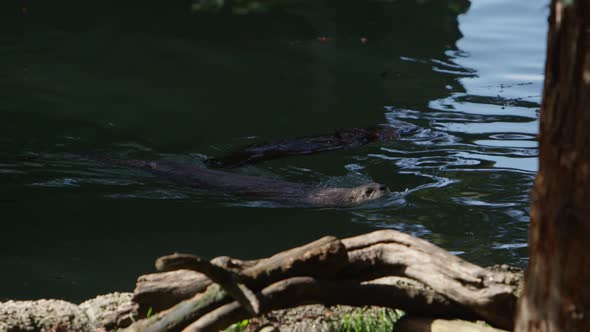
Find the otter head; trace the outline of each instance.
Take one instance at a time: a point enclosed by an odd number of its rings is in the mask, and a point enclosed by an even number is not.
[[[372,200],[383,197],[391,191],[384,185],[377,183],[371,183],[367,184],[352,188],[351,193],[349,197],[350,203],[359,203]]]

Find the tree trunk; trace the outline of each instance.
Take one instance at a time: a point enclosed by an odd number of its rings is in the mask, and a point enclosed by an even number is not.
[[[551,0],[544,89],[540,120],[540,164],[533,194],[529,240],[530,260],[525,283],[525,288],[519,304],[516,331],[590,331],[590,128],[590,0]]]

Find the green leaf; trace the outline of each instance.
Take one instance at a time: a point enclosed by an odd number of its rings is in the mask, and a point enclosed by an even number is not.
[[[146,317],[146,318],[150,318],[152,316],[153,312],[153,308],[151,307],[150,306],[147,312]]]

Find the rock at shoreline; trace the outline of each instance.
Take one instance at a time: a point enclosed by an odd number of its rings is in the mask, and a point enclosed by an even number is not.
[[[61,300],[47,300],[43,299],[34,301],[9,301],[0,303],[0,332],[7,332],[44,331],[51,332],[82,331],[93,331],[94,329],[91,322],[86,314],[75,304]]]
[[[32,301],[14,301],[0,302],[0,332],[17,332],[40,331],[47,332],[96,331],[105,326],[105,322],[109,322],[115,312],[121,308],[127,306],[131,303],[132,293],[109,293],[86,301],[79,305],[61,300],[48,300],[44,299]]]
[[[122,293],[116,292],[95,297],[80,304],[79,308],[83,310],[89,319],[95,327],[110,327],[116,325],[118,317],[119,311],[121,308],[125,308],[131,305],[132,293]]]

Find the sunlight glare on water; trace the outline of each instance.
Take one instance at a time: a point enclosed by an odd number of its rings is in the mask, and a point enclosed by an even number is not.
[[[65,2],[31,2],[26,15],[1,13],[7,31],[0,33],[0,60],[6,65],[0,83],[5,95],[0,106],[0,207],[4,213],[0,259],[7,272],[0,275],[0,299],[54,297],[79,301],[109,291],[132,291],[137,275],[152,272],[154,258],[172,252],[189,252],[205,257],[228,255],[246,259],[263,257],[326,235],[345,237],[385,228],[401,230],[429,240],[477,264],[526,264],[529,191],[537,169],[537,131],[547,24],[547,1],[476,0],[335,2],[297,1],[280,10],[248,15],[191,13],[185,2],[144,1],[139,8],[109,1],[74,7]],[[326,187],[351,187],[370,182],[383,183],[393,191],[386,197],[362,205],[333,208],[310,208],[182,186],[134,169],[113,166],[79,157],[92,152],[120,158],[166,159],[202,167],[206,158],[222,156],[240,146],[267,140],[334,133],[334,129],[382,125],[405,126],[415,128],[397,140],[350,150],[279,159],[231,170],[243,174]]]
[[[446,67],[460,69],[445,72],[455,76],[459,86],[448,86],[449,96],[429,102],[428,108],[415,111],[389,106],[386,114],[389,122],[404,121],[427,123],[429,129],[406,139],[410,146],[405,149],[382,148],[383,154],[373,157],[394,160],[399,172],[448,179],[429,183],[426,187],[446,187],[446,195],[433,191],[425,193],[414,192],[407,198],[411,205],[420,206],[420,200],[435,201],[443,205],[455,206],[456,213],[474,216],[460,219],[473,224],[495,223],[496,229],[485,240],[493,250],[502,250],[524,260],[526,246],[529,198],[527,193],[537,168],[537,149],[538,115],[543,76],[547,9],[545,1],[520,2],[500,1],[474,1],[466,14],[459,16],[459,28],[464,36],[457,43],[457,49],[447,51]],[[434,59],[401,59],[433,66],[433,70],[439,70]],[[477,242],[478,232],[466,232],[467,242],[471,236]],[[382,221],[383,226],[398,227],[394,218],[391,222]],[[500,224],[496,220],[503,214],[510,217]],[[480,217],[487,208],[494,217]],[[511,8],[511,14],[504,12],[503,8]],[[472,257],[468,250],[464,256]],[[505,183],[501,179],[511,179]],[[473,208],[480,209],[475,214]]]

